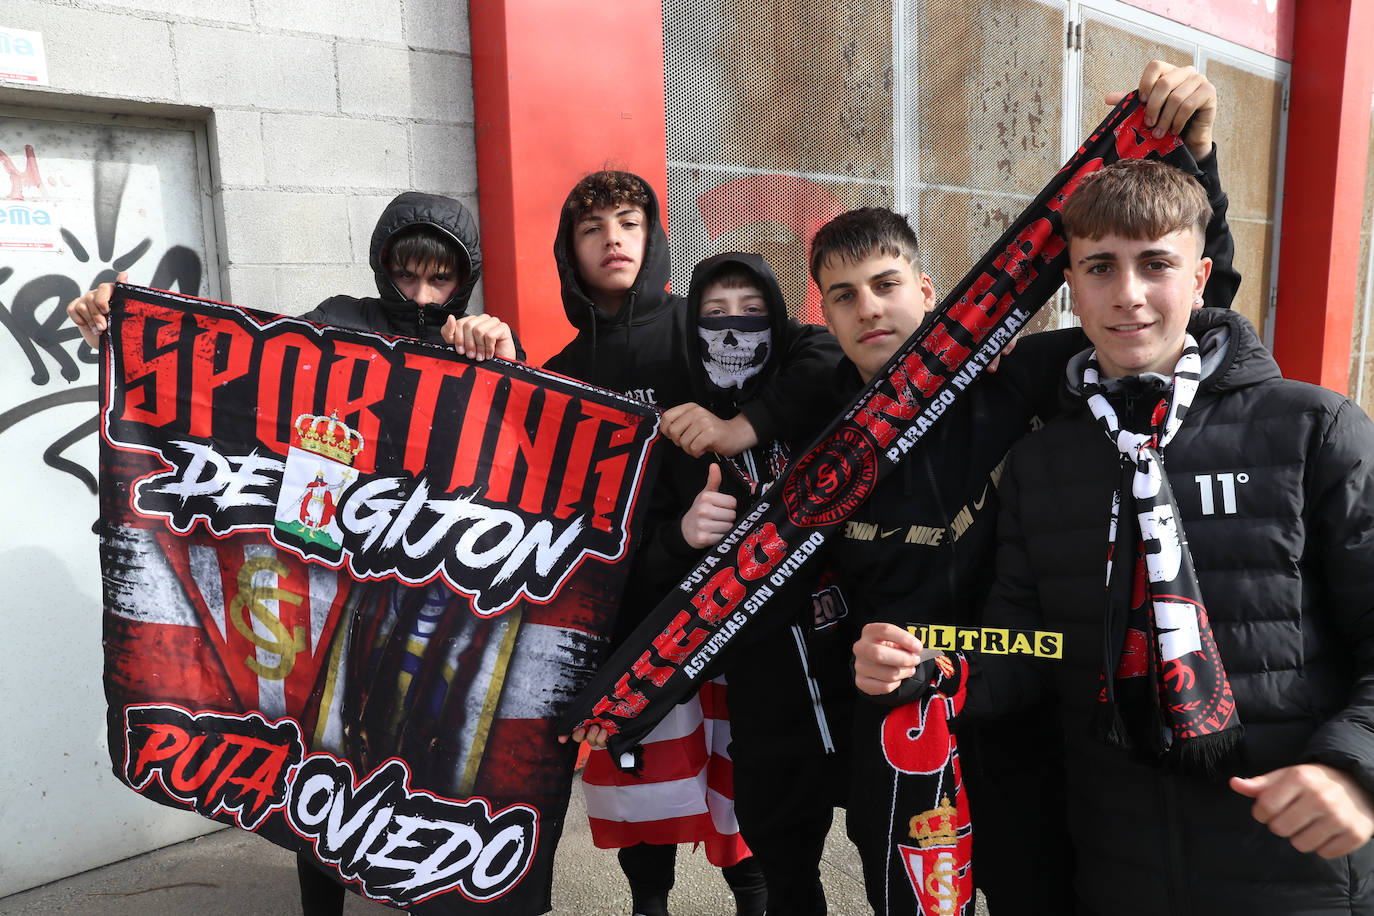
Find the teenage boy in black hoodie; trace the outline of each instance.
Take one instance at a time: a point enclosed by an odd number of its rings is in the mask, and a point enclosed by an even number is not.
[[[468,210],[456,199],[417,192],[403,192],[391,201],[380,216],[372,234],[369,257],[379,297],[331,296],[301,317],[318,323],[453,344],[459,352],[479,360],[495,356],[523,360],[524,354],[508,325],[491,315],[466,315],[467,303],[482,273],[477,224]],[[86,343],[94,349],[99,347],[99,335],[107,329],[112,284],[104,283],[68,304],[67,311]],[[127,281],[127,271],[117,275],[118,283]]]
[[[840,772],[847,727],[834,719],[837,708],[843,717],[850,695],[845,661],[854,635],[829,616],[819,623],[810,594],[799,590],[776,599],[798,607],[798,614],[752,636],[748,659],[724,672],[730,686],[714,680],[706,690],[723,690],[731,721],[724,736],[717,723],[710,749],[717,754],[728,747],[740,831],[765,877],[769,912],[803,914],[826,911],[818,864],[844,781]],[[727,253],[704,260],[694,270],[684,311],[696,319],[696,337],[687,339],[686,371],[694,399],[689,404],[727,422],[781,369],[791,341],[808,331],[788,316],[776,275],[757,254]],[[733,527],[739,508],[754,501],[787,465],[792,447],[785,441],[762,442],[734,456],[695,458],[676,448],[666,454],[655,490],[669,503],[688,509],[648,528],[638,557],[640,606],[647,609],[689,569],[699,555]],[[664,754],[669,742],[652,737],[645,744],[645,771],[651,771],[650,756]],[[652,908],[637,894],[636,912],[658,912]],[[628,614],[622,628],[638,623],[640,614]],[[600,744],[599,728],[587,740]],[[729,785],[712,787],[729,793]]]
[[[799,587],[775,599],[798,608],[790,619],[771,619],[767,629],[752,635],[743,659],[726,670],[735,806],[741,832],[765,875],[769,912],[804,916],[827,911],[818,868],[835,805],[843,805],[850,691],[846,669],[853,634],[843,616],[823,610],[844,607],[833,587],[814,596]],[[798,332],[797,322],[788,318],[777,278],[763,258],[754,254],[726,253],[703,261],[694,269],[687,304],[688,314],[697,316],[698,337],[688,355],[695,405],[728,422],[785,364],[786,343]],[[787,466],[792,451],[806,441],[763,441],[735,456],[712,455],[710,465],[679,452],[674,484],[692,504],[679,523],[664,524],[646,543],[645,564],[666,574],[657,591],[665,594],[702,552],[733,528],[738,511],[754,502]]]
[[[387,204],[373,231],[369,258],[380,297],[358,298],[345,295],[332,296],[301,317],[318,323],[452,344],[459,352],[480,361],[493,356],[523,360],[524,354],[508,325],[491,315],[466,315],[467,302],[480,277],[481,261],[477,224],[468,211],[457,199],[406,191]],[[304,916],[336,916],[343,912],[345,888],[304,851],[296,857]],[[114,285],[105,282],[68,305],[67,312],[89,346],[99,348],[99,335],[108,328],[109,301]],[[116,279],[123,283],[128,275],[122,272]]]
[[[554,246],[565,312],[579,334],[545,368],[627,394],[666,410],[663,431],[676,441],[690,441],[697,455],[708,449],[728,456],[794,432],[800,439],[819,419],[810,404],[826,396],[838,350],[823,329],[793,323],[782,346],[784,370],[772,374],[735,416],[722,420],[695,404],[694,372],[687,356],[700,346],[695,313],[685,307],[682,298],[668,294],[669,252],[656,197],[646,181],[627,172],[603,171],[587,176],[572,189],[564,206]],[[666,896],[673,883],[673,845],[641,843],[620,848],[619,859],[631,885],[636,913],[666,913]],[[642,553],[635,556],[617,620],[614,644],[627,635],[672,584],[662,578],[663,565]],[[660,543],[652,533],[675,527],[705,476],[685,490],[671,485],[681,456],[669,448],[659,480],[651,488],[645,523],[646,543]],[[725,872],[743,914],[758,903],[763,878],[748,858]]]

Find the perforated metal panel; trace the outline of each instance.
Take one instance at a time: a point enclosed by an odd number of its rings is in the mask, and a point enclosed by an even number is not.
[[[828,5],[799,0],[664,0],[664,25],[668,131],[669,223],[675,289],[684,290],[694,263],[722,250],[752,250],[764,254],[780,276],[791,312],[819,321],[818,292],[808,284],[805,266],[809,238],[826,220],[851,207],[895,204],[909,213],[939,293],[953,286],[1041,188],[1064,158],[1060,140],[1064,2],[1035,0],[852,0]]]
[[[1216,131],[1243,284],[1235,306],[1264,329],[1272,285],[1286,64],[1234,58],[1222,42],[1110,0],[1071,4],[1064,0],[851,0],[822,4],[809,0],[664,0],[665,80],[667,89],[669,218],[674,287],[684,292],[694,264],[723,250],[759,251],[775,266],[791,312],[819,321],[818,292],[809,284],[805,268],[808,239],[823,222],[852,206],[885,205],[907,212],[921,239],[924,267],[943,296],[1043,187],[1087,131],[1106,115],[1105,94],[1135,87],[1146,63],[1154,57],[1201,67],[1218,87],[1223,103]],[[1072,322],[1064,298],[1042,311],[1032,330]]]
[[[668,206],[674,289],[685,293],[693,265],[706,257],[729,249],[763,253],[778,274],[790,312],[819,322],[818,295],[808,287],[805,263],[810,236],[831,217],[857,206],[892,204],[893,116],[892,9],[887,0],[856,0],[819,4],[806,0],[667,0],[663,3],[669,194]]]
[[[930,0],[911,4],[903,33],[906,40],[905,155],[906,198],[919,232],[925,267],[941,297],[959,281],[1053,176],[1066,157],[1061,142],[1065,4],[1035,0]],[[1032,330],[1058,324],[1052,306],[1039,313]]]

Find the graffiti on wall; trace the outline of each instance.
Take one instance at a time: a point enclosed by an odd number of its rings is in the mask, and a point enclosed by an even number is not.
[[[137,283],[199,295],[205,278],[199,192],[193,138],[185,131],[138,129],[6,118],[0,120],[0,188],[8,192],[0,202],[0,346],[6,354],[0,373],[0,448],[38,450],[28,468],[41,463],[97,492],[92,462],[75,459],[78,444],[96,435],[97,356],[67,319],[65,305],[88,289],[127,270]],[[89,415],[75,421],[68,405],[89,405]]]

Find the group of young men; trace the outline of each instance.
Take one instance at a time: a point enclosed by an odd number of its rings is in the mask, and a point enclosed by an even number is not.
[[[1374,535],[1374,424],[1343,396],[1284,379],[1246,320],[1227,310],[1238,282],[1211,137],[1216,91],[1194,71],[1152,63],[1139,90],[1156,133],[1180,133],[1203,173],[1199,181],[1163,163],[1121,162],[1084,179],[1063,211],[1071,265],[1064,273],[1083,329],[1028,336],[956,403],[827,547],[824,613],[807,593],[759,623],[751,650],[725,670],[729,731],[707,729],[712,710],[680,715],[621,784],[652,774],[658,755],[684,755],[688,736],[732,760],[733,786],[712,785],[713,797],[734,797],[740,844],[724,809],[696,821],[708,835],[646,831],[643,844],[616,836],[638,914],[666,914],[676,841],[715,840],[740,913],[826,913],[818,865],[834,805],[843,804],[875,913],[922,913],[908,848],[920,845],[914,811],[903,807],[904,770],[887,755],[882,736],[946,700],[961,756],[961,837],[972,819],[972,877],[994,913],[1374,913]],[[664,410],[662,430],[678,447],[665,454],[616,626],[621,639],[831,417],[875,377],[936,304],[907,220],[881,207],[852,211],[832,220],[811,239],[809,270],[821,293],[826,331],[790,320],[773,272],[757,254],[727,253],[697,265],[686,299],[667,293],[668,246],[653,189],[628,172],[597,172],[576,185],[564,205],[555,246],[565,312],[577,335],[545,368],[642,399]],[[315,321],[446,341],[471,358],[523,358],[514,335],[498,318],[464,314],[481,267],[475,224],[457,202],[403,193],[379,219],[371,253],[380,299],[330,298],[306,316]],[[1062,633],[1062,659],[970,654],[957,660],[930,652],[912,632],[935,625]],[[93,347],[106,324],[107,287],[71,303],[68,313]],[[306,912],[319,910],[313,869],[300,866]],[[955,697],[937,693],[955,670],[963,673]],[[595,727],[572,738],[605,744]]]

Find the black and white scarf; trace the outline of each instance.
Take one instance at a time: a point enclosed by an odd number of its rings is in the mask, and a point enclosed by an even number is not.
[[[1178,765],[1183,770],[1212,777],[1222,773],[1238,750],[1243,731],[1222,660],[1213,637],[1179,513],[1163,463],[1163,451],[1181,427],[1201,381],[1201,360],[1196,340],[1189,334],[1169,386],[1152,411],[1145,433],[1123,429],[1101,383],[1095,351],[1084,370],[1083,390],[1088,406],[1120,453],[1123,476],[1112,500],[1106,583],[1108,595],[1098,725],[1099,737],[1118,746],[1135,747]]]

